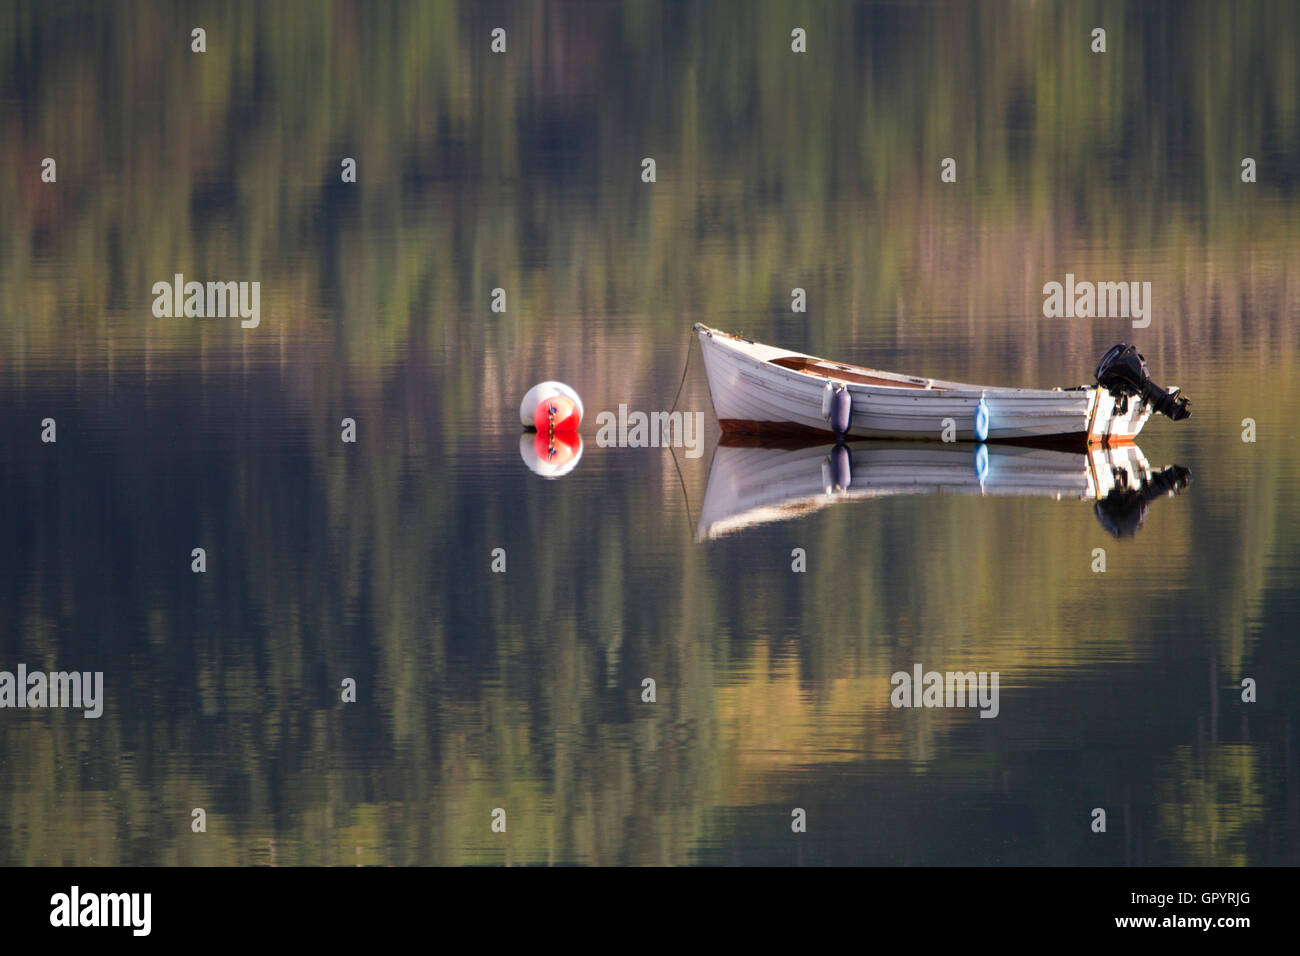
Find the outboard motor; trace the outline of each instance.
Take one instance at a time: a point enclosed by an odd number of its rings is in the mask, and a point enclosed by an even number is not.
[[[1176,421],[1190,417],[1189,401],[1178,394],[1179,390],[1165,391],[1150,380],[1144,357],[1132,346],[1122,343],[1112,347],[1101,359],[1095,373],[1098,384],[1109,392],[1116,401],[1117,412],[1122,414],[1127,411],[1129,397],[1138,397],[1157,411]]]

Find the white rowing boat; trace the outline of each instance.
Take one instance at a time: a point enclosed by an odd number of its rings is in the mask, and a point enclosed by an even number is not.
[[[1107,353],[1096,373],[1098,385],[1045,389],[981,386],[905,375],[836,362],[766,345],[696,323],[694,329],[699,338],[715,412],[725,434],[750,431],[829,432],[840,437],[900,438],[930,440],[1017,441],[1068,440],[1104,445],[1132,442],[1154,410],[1177,420],[1190,414],[1177,386],[1165,392],[1149,380],[1142,357],[1132,347],[1121,345]]]
[[[928,442],[876,442],[768,445],[740,444],[741,439],[724,439],[715,450],[697,528],[697,540],[710,540],[767,523],[800,517],[839,502],[915,494],[1022,496],[1095,501],[1095,516],[1116,537],[1132,536],[1142,526],[1150,500],[1178,492],[1189,484],[1190,472],[1179,465],[1153,471],[1139,447],[1133,444],[1068,451],[1029,446]]]

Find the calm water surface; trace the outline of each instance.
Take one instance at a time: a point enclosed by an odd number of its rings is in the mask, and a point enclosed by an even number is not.
[[[0,709],[0,863],[1271,864],[1300,862],[1296,636],[1300,619],[1300,449],[1296,433],[1300,241],[1298,11],[1280,4],[818,5],[466,4],[282,4],[197,13],[173,4],[72,8],[20,3],[0,16],[0,570],[0,669],[104,671],[105,713]],[[1080,495],[1008,494],[967,494],[932,488],[805,506],[710,537],[700,512],[729,476],[697,351],[677,407],[706,413],[704,454],[597,445],[597,411],[671,407],[695,320],[861,364],[966,381],[1038,386],[1085,384],[1109,344],[1134,341],[1162,385],[1179,384],[1194,403],[1188,422],[1150,421],[1139,446],[1150,469],[1187,468],[1190,486],[1149,503],[1137,534],[1115,539]],[[543,481],[521,461],[516,405],[531,383],[567,380],[587,404],[583,459],[563,480]],[[1000,713],[890,707],[890,674],[915,666],[1000,673]],[[178,273],[192,279],[261,282],[261,321],[153,317],[151,286]],[[1152,321],[1043,318],[1043,283],[1088,280],[1152,282]],[[869,456],[854,460],[859,490],[890,474]],[[191,53],[188,30],[203,20],[209,52]],[[491,28],[507,27],[508,54],[488,53]],[[809,31],[808,55],[788,52],[793,26]],[[1087,50],[1096,24],[1108,27],[1108,53]],[[358,183],[338,181],[343,156],[357,158]],[[1242,156],[1258,161],[1258,182],[1240,182]],[[957,183],[940,183],[942,158],[957,158]],[[792,288],[807,290],[808,313],[790,312]],[[44,156],[57,158],[57,183],[40,182]],[[816,485],[820,451],[795,472]],[[1107,809],[1107,833],[1091,833],[1092,808]],[[791,834],[792,809],[807,811],[808,833]],[[343,417],[357,421],[356,444],[339,440]],[[57,420],[57,443],[41,443],[42,419]],[[207,810],[207,833],[190,832],[194,807]],[[190,572],[193,548],[206,549],[207,573]],[[657,183],[641,182],[642,158],[656,159]],[[357,703],[340,702],[343,679],[357,681]]]

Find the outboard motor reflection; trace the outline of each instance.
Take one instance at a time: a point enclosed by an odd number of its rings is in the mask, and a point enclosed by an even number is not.
[[[1144,480],[1138,488],[1130,488],[1126,480],[1116,480],[1116,489],[1094,504],[1094,512],[1098,521],[1107,532],[1117,539],[1134,537],[1142,527],[1146,519],[1149,502],[1161,497],[1176,495],[1191,484],[1191,474],[1189,469],[1183,466],[1170,466]]]
[[[1129,398],[1136,397],[1149,404],[1157,411],[1176,421],[1190,417],[1189,401],[1178,394],[1179,390],[1166,391],[1150,380],[1148,369],[1143,356],[1131,345],[1120,343],[1107,351],[1100,361],[1095,373],[1096,381],[1115,398],[1117,412],[1122,414],[1127,411]]]

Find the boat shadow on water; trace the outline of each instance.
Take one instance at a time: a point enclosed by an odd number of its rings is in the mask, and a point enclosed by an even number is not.
[[[840,501],[898,495],[942,495],[1019,496],[1092,501],[1098,522],[1115,538],[1133,537],[1143,527],[1151,501],[1176,494],[1191,485],[1190,470],[1178,465],[1153,470],[1138,446],[1131,444],[1075,450],[1025,445],[866,440],[846,443],[820,442],[794,439],[770,440],[724,436],[715,449],[697,527],[696,541],[711,540],[759,525],[799,517]]]

